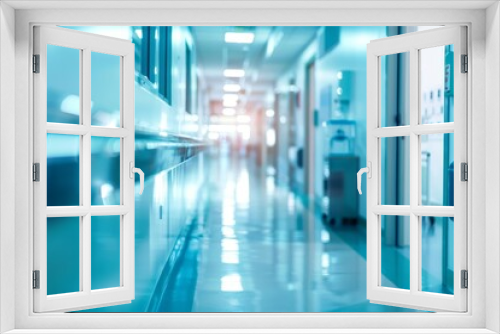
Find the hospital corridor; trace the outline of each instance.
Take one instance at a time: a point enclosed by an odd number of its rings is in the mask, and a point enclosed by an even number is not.
[[[135,166],[144,172],[144,191],[140,195],[139,176],[135,180],[135,213],[134,252],[135,297],[130,303],[89,309],[80,312],[201,312],[422,312],[416,309],[372,303],[367,296],[367,221],[370,217],[366,183],[368,175],[363,175],[360,194],[357,188],[357,172],[367,165],[367,55],[367,44],[373,40],[427,30],[435,27],[386,26],[65,26],[66,29],[128,40],[134,45],[135,143]],[[452,295],[457,287],[454,278],[454,216],[441,215],[420,217],[421,272],[418,279],[422,292]],[[425,132],[419,135],[419,204],[435,207],[454,207],[454,141],[456,136],[451,130],[440,133]],[[453,44],[421,50],[420,104],[419,123],[440,125],[454,121]],[[49,44],[47,48],[47,123],[80,124],[79,50]],[[47,218],[47,295],[79,292],[79,217],[51,217]],[[62,207],[80,204],[81,140],[78,135],[47,133],[47,206]],[[379,286],[410,290],[410,217],[401,209],[398,214],[379,212]],[[401,131],[379,139],[379,205],[410,207],[410,192],[410,137]],[[410,126],[409,52],[380,56],[380,126],[388,129]],[[122,250],[120,217],[114,214],[91,217],[91,290],[119,286]],[[120,178],[123,141],[103,134],[89,140],[91,159],[91,206],[119,206],[125,187]],[[120,127],[120,84],[120,60],[115,56],[92,51],[92,94],[90,119],[92,126]]]

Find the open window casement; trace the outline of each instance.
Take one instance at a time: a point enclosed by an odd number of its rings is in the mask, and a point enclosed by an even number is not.
[[[142,173],[134,167],[134,45],[129,41],[52,27],[38,26],[34,28],[33,80],[34,86],[34,252],[33,287],[35,312],[80,310],[130,302],[134,297],[134,172]],[[106,279],[99,278],[101,268],[105,275],[114,270]],[[112,175],[104,174],[104,170],[113,170]],[[100,196],[94,196],[96,188]],[[106,201],[95,201],[96,197]]]
[[[412,33],[371,41],[367,48],[367,168],[361,171],[367,171],[367,298],[374,303],[426,310],[463,312],[467,310],[467,258],[467,133],[466,129],[467,97],[466,76],[467,68],[466,27],[453,26]],[[428,265],[436,262],[428,259],[433,250],[424,247],[431,247],[426,241],[428,237],[427,227],[439,220],[448,227],[441,232],[449,233],[446,248],[448,263],[442,262],[443,280],[448,280],[448,288],[430,289]],[[390,257],[385,250],[384,234],[389,225],[405,224],[405,228],[393,228],[409,247],[409,264],[406,269],[401,267],[391,268],[393,277],[404,277],[407,282],[392,283],[386,276],[384,257]],[[433,118],[432,100],[444,99],[444,119]],[[438,188],[440,182],[441,201],[434,200],[429,194],[428,187]],[[442,90],[427,90],[434,85],[431,78],[437,76],[441,76]],[[391,67],[397,69],[397,83],[391,85],[387,74]],[[394,102],[399,116],[395,121],[389,115],[390,102]],[[399,165],[398,169],[389,169],[387,161],[390,154]],[[398,184],[397,196],[390,199],[388,186]],[[438,157],[433,158],[434,166],[429,166],[427,159],[431,154]],[[433,142],[437,142],[432,153],[425,150]],[[441,53],[441,61],[434,56]],[[435,177],[429,180],[429,176],[432,172]],[[389,61],[392,56],[397,63]],[[403,67],[407,70],[403,76]]]

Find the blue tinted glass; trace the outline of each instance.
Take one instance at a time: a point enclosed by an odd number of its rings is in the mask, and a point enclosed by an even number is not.
[[[91,83],[92,117],[91,124],[97,126],[120,127],[120,84],[121,80],[120,69],[121,68],[119,56],[93,52],[91,54]]]
[[[120,286],[120,216],[92,216],[91,221],[91,290],[100,289]]]
[[[421,170],[422,176],[421,180],[422,184],[421,186],[422,192],[421,197],[422,205],[449,206],[453,206],[454,200],[454,156],[453,152],[454,146],[454,134],[431,134],[431,135],[421,135],[421,151],[422,159]]]
[[[80,50],[64,47],[51,45],[47,45],[47,122],[53,122],[75,124],[79,124],[80,106]]]
[[[79,217],[59,217],[55,218],[47,218],[47,295],[75,292],[79,291],[79,277],[80,257],[79,253],[80,237],[80,221]]]
[[[381,152],[381,162],[380,166],[381,180],[381,192],[382,196],[381,201],[381,205],[409,205],[409,151],[410,137],[406,136],[402,137],[380,138]]]
[[[420,93],[421,123],[426,124],[452,122],[454,118],[454,72],[453,45],[449,45],[425,49],[420,50]]]
[[[410,225],[408,216],[381,216],[381,272],[382,274],[381,285],[387,287],[392,287],[406,289],[410,289],[410,269],[409,248]]]
[[[80,160],[79,156],[80,148],[80,137],[76,135],[47,134],[47,206],[76,206],[80,205],[79,193],[80,173]]]
[[[120,138],[100,137],[93,136],[91,140],[91,150],[92,154],[91,161],[92,168],[91,173],[92,197],[91,202],[92,205],[120,205]]]
[[[449,294],[454,294],[454,229],[453,218],[445,217],[424,217],[421,218],[422,252],[421,256],[422,272],[422,284],[421,291]]]
[[[159,37],[160,31],[159,27],[149,27],[149,55],[148,77],[152,84],[155,89],[158,87],[158,75],[159,73],[158,68],[160,64],[159,53]]]
[[[409,117],[409,52],[381,56],[381,91],[380,89],[381,113],[380,118],[382,127],[409,125],[410,122]]]

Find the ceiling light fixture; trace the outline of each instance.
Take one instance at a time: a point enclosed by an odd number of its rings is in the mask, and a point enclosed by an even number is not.
[[[232,108],[236,107],[238,103],[237,100],[224,100],[223,102],[223,106],[226,108]]]
[[[283,28],[275,27],[268,40],[266,47],[265,57],[268,58],[272,56],[280,43],[284,36],[284,33],[282,29]]]
[[[224,76],[227,77],[244,77],[245,75],[245,71],[241,69],[228,69],[224,70]]]
[[[142,33],[142,28],[137,28],[139,29],[135,29],[134,31],[138,38],[141,39],[142,39],[143,34]]]
[[[222,111],[223,115],[228,116],[232,116],[236,114],[236,110],[233,108],[224,108]]]
[[[223,86],[223,90],[226,92],[239,92],[241,90],[241,86],[238,84],[226,84]]]
[[[223,96],[223,100],[225,100],[238,101],[239,97],[238,94],[224,94]]]
[[[253,43],[255,37],[254,33],[242,32],[226,32],[225,35],[225,42],[228,43],[249,44]]]

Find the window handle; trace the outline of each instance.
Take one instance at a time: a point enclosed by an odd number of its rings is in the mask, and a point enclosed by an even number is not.
[[[362,194],[361,188],[362,176],[365,173],[367,173],[367,178],[370,179],[372,175],[371,170],[371,162],[367,162],[367,167],[363,168],[360,169],[357,174],[357,188],[360,195]]]
[[[144,189],[144,174],[142,170],[134,167],[134,163],[132,160],[129,164],[129,175],[131,179],[134,179],[134,173],[135,173],[139,174],[140,178],[140,190],[139,194],[143,195],[142,194]]]

